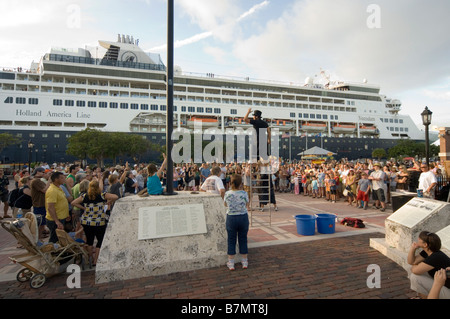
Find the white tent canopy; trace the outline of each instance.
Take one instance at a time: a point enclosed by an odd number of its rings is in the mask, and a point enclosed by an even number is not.
[[[312,148],[307,150],[298,154],[298,155],[303,156],[311,155],[322,156],[326,156],[335,155],[337,154],[319,147],[314,147]]]

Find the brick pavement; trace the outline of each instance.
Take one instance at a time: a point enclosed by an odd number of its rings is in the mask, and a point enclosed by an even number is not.
[[[81,272],[81,289],[68,289],[66,283],[68,274],[59,274],[48,279],[41,289],[31,289],[27,283],[20,283],[15,280],[15,275],[21,267],[11,263],[7,257],[16,252],[14,238],[4,230],[0,228],[0,299],[163,299],[194,300],[211,299],[218,300],[241,299],[384,299],[407,299],[415,294],[410,289],[406,271],[388,258],[369,246],[370,238],[384,237],[384,220],[392,211],[381,212],[373,209],[365,211],[349,206],[342,201],[332,204],[321,199],[314,199],[298,195],[277,193],[277,200],[280,210],[272,213],[272,225],[268,224],[267,212],[255,212],[252,219],[253,224],[249,232],[249,270],[238,269],[234,272],[227,271],[226,266],[153,277],[102,284],[95,284],[95,274],[92,270]],[[294,215],[322,213],[333,213],[339,217],[359,217],[366,222],[367,227],[363,229],[355,229],[337,224],[335,234],[307,236],[297,235]],[[379,265],[381,270],[381,288],[368,288],[366,282],[371,273],[367,273],[367,267],[372,264]]]

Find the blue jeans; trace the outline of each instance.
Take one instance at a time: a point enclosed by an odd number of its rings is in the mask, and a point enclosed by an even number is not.
[[[248,232],[249,228],[249,221],[248,214],[243,215],[227,215],[226,223],[226,227],[228,235],[228,255],[232,256],[236,254],[236,243],[239,242],[239,250],[240,254],[248,254],[247,237]]]
[[[55,222],[47,219],[46,222],[48,228],[50,232],[49,242],[56,243],[58,242],[58,238],[56,232],[57,226]],[[60,219],[62,220],[58,220],[64,225],[65,225],[66,221],[65,219]]]

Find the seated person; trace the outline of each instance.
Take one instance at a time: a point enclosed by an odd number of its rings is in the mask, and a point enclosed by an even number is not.
[[[407,260],[408,264],[412,265],[410,278],[411,284],[411,289],[417,292],[420,298],[426,299],[430,292],[433,286],[435,273],[440,270],[450,267],[450,257],[441,251],[441,239],[435,234],[430,232],[424,231],[419,234],[418,241],[413,243],[408,254]],[[441,289],[439,295],[439,299],[450,299],[450,278],[447,278],[445,284]],[[416,256],[416,250],[420,248],[423,250]]]
[[[149,164],[147,167],[148,174],[147,183],[147,191],[149,195],[162,195],[163,193],[163,189],[161,183],[161,179],[163,175],[163,172],[165,168],[167,163],[167,159],[165,154],[163,153],[164,160],[159,170],[157,170],[156,166],[153,164]]]

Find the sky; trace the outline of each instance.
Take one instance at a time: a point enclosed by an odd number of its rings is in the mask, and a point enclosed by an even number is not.
[[[175,65],[180,66],[183,72],[199,73],[267,81],[278,81],[303,85],[307,76],[318,82],[324,81],[319,73],[323,70],[333,79],[360,83],[366,80],[370,84],[380,86],[382,94],[402,101],[402,114],[409,114],[418,127],[423,130],[420,114],[427,105],[433,113],[433,121],[430,129],[450,125],[450,37],[447,33],[450,29],[450,1],[446,0],[366,0],[174,0]],[[139,40],[139,46],[146,51],[160,54],[163,61],[167,61],[167,0],[20,0],[0,0],[0,10],[3,14],[0,23],[0,68],[30,67],[32,61],[37,62],[52,47],[87,48],[94,52],[99,40],[116,41],[118,34],[130,35]]]

